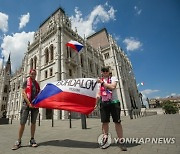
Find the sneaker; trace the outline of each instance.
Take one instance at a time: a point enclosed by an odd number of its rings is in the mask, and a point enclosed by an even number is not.
[[[100,146],[104,146],[107,142],[108,140],[108,136],[104,137],[101,139]]]
[[[127,151],[127,148],[124,143],[119,143],[119,146],[122,151]]]
[[[110,145],[110,143],[108,141],[108,136],[103,136],[100,143],[99,144],[101,149],[105,149],[109,147]]]
[[[37,147],[38,146],[34,138],[32,138],[29,143],[30,146],[33,147]]]
[[[12,148],[12,150],[16,150],[20,148],[21,146],[21,141],[19,141],[17,140]]]

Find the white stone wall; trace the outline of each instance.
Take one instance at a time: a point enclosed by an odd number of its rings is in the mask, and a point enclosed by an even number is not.
[[[24,71],[19,73],[22,74],[22,78],[23,78],[22,82],[25,81],[28,76],[31,65],[31,59],[37,58],[36,68],[37,72],[37,79],[42,89],[46,83],[52,82],[69,78],[76,78],[85,76],[86,77],[96,77],[100,75],[100,69],[104,64],[102,56],[95,50],[83,39],[75,32],[71,29],[63,22],[67,22],[67,19],[62,21],[61,18],[65,18],[62,12],[59,20],[56,13],[54,15],[57,21],[55,22],[54,26],[48,27],[49,20],[51,20],[51,18],[44,23],[38,30],[35,34],[34,42],[28,45],[27,53],[24,59],[23,65]],[[8,114],[10,118],[13,114],[15,118],[19,118],[19,114],[22,103],[22,97],[17,97],[15,96],[17,92],[20,93],[17,88],[11,92],[9,96],[8,109]],[[81,53],[77,53],[68,47],[68,49],[71,53],[71,57],[67,55],[67,48],[65,44],[71,40],[76,40],[83,44],[84,48],[82,49]],[[48,49],[49,51],[51,46],[53,46],[53,52],[54,56],[53,60],[46,63],[45,59],[45,50]],[[63,119],[68,117],[68,113],[64,111],[54,110],[54,118],[57,119],[61,118]],[[48,110],[44,109],[40,109],[41,119],[46,119]],[[18,75],[16,75],[11,79],[10,83],[12,87],[14,83],[17,87],[16,82],[18,79]],[[83,55],[84,59],[83,68],[81,65],[80,55]],[[92,71],[90,71],[89,67],[88,58],[92,63]],[[18,108],[15,107],[17,100],[20,104]],[[50,69],[54,70],[50,77]],[[73,112],[74,116],[79,116],[79,114]],[[98,68],[99,69],[95,68],[95,63]],[[47,76],[44,75],[47,70]],[[70,69],[72,74],[70,76]],[[18,94],[21,96],[23,94]]]

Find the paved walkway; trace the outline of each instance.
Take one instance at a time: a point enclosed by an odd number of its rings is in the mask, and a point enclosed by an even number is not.
[[[128,151],[124,152],[119,149],[114,142],[108,149],[103,150],[98,147],[97,140],[98,137],[101,133],[101,128],[100,119],[87,118],[87,129],[81,129],[81,121],[76,119],[72,120],[72,128],[69,128],[69,120],[60,121],[54,121],[54,127],[51,127],[51,121],[45,120],[41,120],[41,126],[37,126],[36,136],[36,140],[39,144],[39,147],[36,148],[28,147],[28,143],[30,135],[30,126],[26,125],[25,131],[23,136],[22,143],[23,147],[15,151],[12,151],[11,148],[17,138],[18,129],[19,125],[19,121],[13,121],[13,124],[5,125],[0,125],[0,154],[25,154],[29,153],[36,154],[102,154],[116,154],[120,153],[133,154],[180,154],[180,117],[179,113],[174,115],[157,115],[139,118],[131,120],[127,117],[122,117],[122,123],[124,131],[124,138],[138,138],[138,141],[131,144],[127,144]],[[112,135],[112,143],[116,135],[113,123],[111,123],[110,128],[110,132]],[[158,139],[161,144],[157,144],[154,140],[152,144],[153,138]],[[169,139],[170,144],[164,143],[164,139]],[[143,143],[146,138],[149,142],[147,143]]]

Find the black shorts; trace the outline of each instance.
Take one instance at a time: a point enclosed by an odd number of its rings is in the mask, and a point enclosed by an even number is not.
[[[20,116],[20,123],[21,125],[26,124],[29,114],[30,111],[31,113],[31,123],[34,124],[36,123],[37,115],[38,117],[39,109],[37,108],[30,108],[24,104],[23,105],[21,109]]]
[[[100,106],[101,122],[104,123],[110,122],[110,116],[111,114],[114,123],[119,123],[121,122],[120,117],[121,110],[120,106],[120,102],[116,103],[106,102],[102,102],[101,101]]]

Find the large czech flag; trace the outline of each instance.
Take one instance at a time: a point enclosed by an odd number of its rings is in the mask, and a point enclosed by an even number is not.
[[[69,79],[51,83],[46,84],[44,88],[42,90],[38,95],[34,101],[33,99],[33,105],[36,107],[41,108],[58,109],[72,111],[79,112],[87,115],[91,113],[94,109],[96,101],[96,97],[98,90],[99,84],[97,84],[96,79],[88,78],[79,78],[77,79]]]
[[[69,41],[67,44],[66,42],[66,46],[68,46],[75,50],[75,51],[79,52],[83,47],[84,46],[80,43],[76,41],[71,41],[73,40]]]

